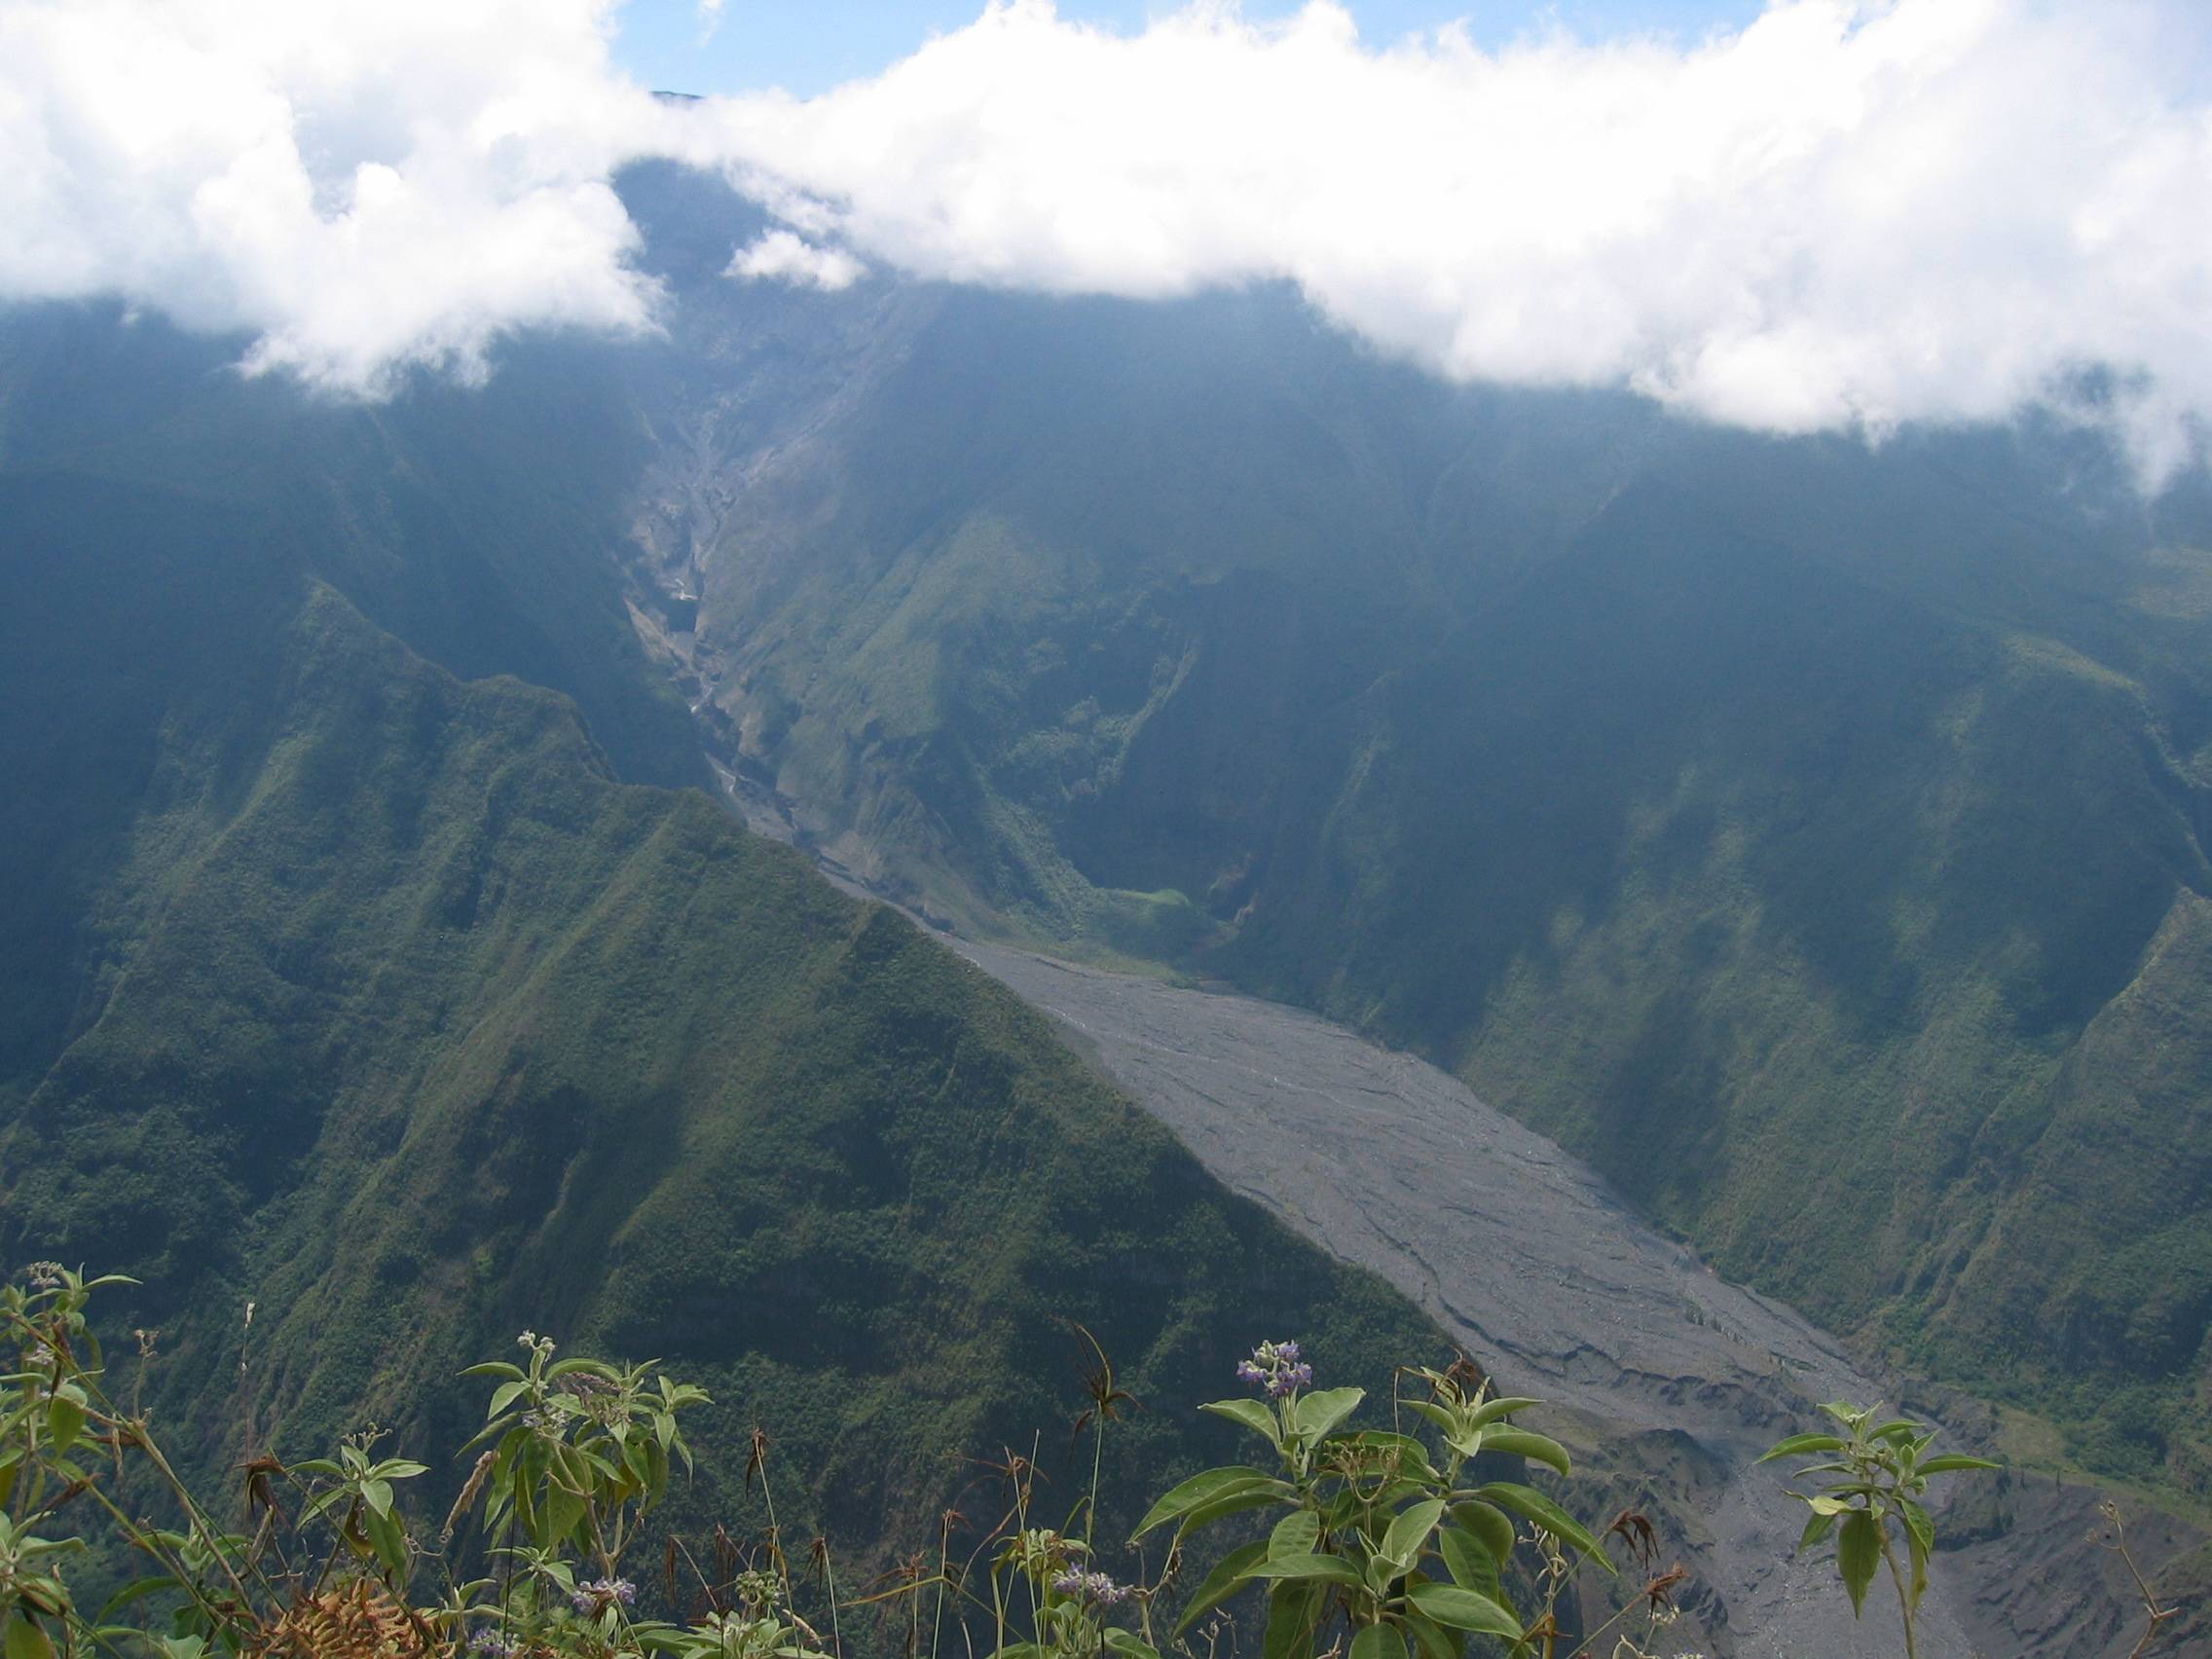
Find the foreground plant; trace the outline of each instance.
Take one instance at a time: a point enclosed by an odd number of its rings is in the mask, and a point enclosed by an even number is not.
[[[444,1538],[480,1503],[497,1576],[447,1587],[438,1604],[419,1605],[408,1592],[424,1561],[445,1562],[403,1516],[399,1493],[427,1468],[411,1458],[375,1456],[376,1429],[347,1438],[333,1457],[287,1464],[266,1453],[244,1464],[250,1532],[226,1531],[175,1471],[143,1417],[112,1400],[86,1309],[94,1292],[115,1282],[41,1262],[20,1282],[0,1286],[0,1652],[7,1659],[49,1659],[92,1653],[195,1659],[222,1653],[252,1659],[456,1659],[459,1654],[581,1659],[639,1659],[650,1649],[693,1659],[823,1659],[810,1631],[783,1605],[789,1582],[741,1582],[730,1595],[707,1585],[708,1617],[688,1626],[635,1618],[636,1586],[621,1574],[622,1560],[669,1485],[671,1456],[690,1462],[676,1414],[707,1397],[646,1366],[620,1368],[590,1359],[555,1359],[552,1343],[526,1333],[527,1367],[498,1363],[477,1371],[497,1378],[481,1455],[442,1530]],[[57,1534],[63,1509],[98,1509],[133,1563],[151,1563],[92,1614],[76,1604],[60,1567],[87,1540]],[[165,1493],[178,1520],[166,1528],[139,1520],[114,1491],[132,1474],[131,1503]],[[115,1622],[127,1610],[166,1623],[166,1631]]]
[[[1512,1416],[1538,1405],[1532,1399],[1495,1396],[1461,1371],[1414,1370],[1431,1397],[1404,1403],[1439,1431],[1438,1457],[1417,1437],[1394,1431],[1343,1428],[1366,1396],[1352,1386],[1308,1391],[1313,1375],[1295,1342],[1264,1344],[1237,1371],[1266,1397],[1215,1401],[1202,1409],[1245,1425],[1274,1453],[1274,1470],[1240,1464],[1204,1471],[1170,1490],[1139,1523],[1137,1537],[1173,1524],[1176,1553],[1200,1530],[1235,1513],[1272,1507],[1287,1511],[1265,1537],[1234,1549],[1213,1567],[1184,1607],[1178,1635],[1247,1585],[1265,1586],[1268,1610],[1263,1659],[1283,1659],[1319,1651],[1337,1621],[1348,1627],[1350,1659],[1455,1659],[1469,1633],[1495,1637],[1519,1651],[1552,1654],[1558,1636],[1556,1600],[1584,1561],[1614,1571],[1594,1536],[1546,1494],[1516,1481],[1467,1481],[1468,1466],[1480,1454],[1510,1454],[1569,1474],[1569,1455],[1554,1441],[1512,1424]],[[1543,1604],[1525,1621],[1508,1596],[1504,1579],[1524,1522],[1545,1553]]]
[[[1927,1455],[1936,1435],[1907,1418],[1877,1420],[1876,1410],[1825,1403],[1821,1409],[1836,1420],[1843,1433],[1814,1432],[1787,1438],[1768,1451],[1759,1461],[1808,1455],[1826,1458],[1795,1470],[1792,1481],[1822,1476],[1818,1492],[1791,1492],[1813,1511],[1797,1546],[1801,1551],[1835,1536],[1838,1570],[1858,1617],[1862,1614],[1864,1596],[1880,1565],[1886,1564],[1899,1602],[1907,1659],[1917,1659],[1915,1617],[1927,1585],[1927,1567],[1936,1546],[1936,1523],[1921,1500],[1932,1476],[2001,1467],[1995,1461],[1960,1454]],[[1910,1570],[1900,1565],[1898,1548],[1900,1536]]]
[[[844,1653],[838,1618],[874,1604],[897,1609],[912,1659],[959,1648],[995,1659],[1210,1659],[1232,1597],[1253,1591],[1267,1609],[1255,1659],[1458,1659],[1470,1639],[1522,1659],[1581,1659],[1640,1605],[1663,1629],[1682,1571],[1661,1571],[1589,1638],[1567,1641],[1559,1604],[1587,1565],[1617,1572],[1593,1534],[1542,1491],[1477,1460],[1510,1457],[1570,1476],[1567,1451],[1516,1421],[1538,1402],[1498,1395],[1472,1365],[1402,1371],[1417,1397],[1392,1397],[1392,1428],[1355,1427],[1362,1389],[1314,1387],[1314,1368],[1296,1342],[1263,1343],[1236,1370],[1253,1393],[1201,1408],[1244,1426],[1269,1456],[1190,1477],[1154,1504],[1131,1538],[1172,1537],[1160,1572],[1122,1574],[1103,1558],[1095,1525],[1104,1429],[1129,1400],[1087,1332],[1090,1486],[1056,1527],[1037,1513],[1035,1458],[1005,1455],[1009,1505],[958,1564],[950,1541],[968,1523],[946,1512],[934,1573],[916,1557],[894,1568],[891,1588],[841,1604],[826,1539],[809,1547],[810,1617],[802,1613],[768,1486],[768,1437],[755,1429],[745,1481],[760,1480],[766,1533],[748,1547],[716,1529],[709,1572],[673,1534],[654,1541],[665,1566],[656,1608],[629,1567],[689,1452],[680,1419],[708,1396],[657,1369],[558,1354],[551,1340],[525,1332],[522,1360],[473,1367],[491,1385],[474,1462],[441,1529],[409,1517],[406,1495],[426,1464],[379,1452],[378,1430],[349,1436],[332,1457],[288,1464],[268,1451],[245,1461],[245,1530],[228,1531],[176,1473],[141,1414],[111,1399],[86,1309],[104,1281],[40,1263],[23,1283],[0,1286],[0,1659],[831,1659]],[[1843,1431],[1787,1440],[1769,1456],[1819,1455],[1807,1544],[1835,1532],[1845,1581],[1858,1607],[1878,1560],[1889,1559],[1906,1622],[1907,1653],[1935,1530],[1919,1500],[1931,1475],[1991,1465],[1976,1457],[1933,1456],[1917,1424],[1831,1406]],[[64,1565],[87,1544],[70,1523],[96,1514],[140,1572],[94,1613],[74,1599]],[[1214,1527],[1272,1511],[1265,1535],[1236,1542],[1187,1585],[1183,1566]],[[1605,1530],[1649,1573],[1659,1565],[1649,1520],[1629,1510]],[[487,1575],[458,1583],[457,1560],[483,1561]],[[150,1501],[174,1511],[168,1526],[138,1519]],[[473,1525],[478,1536],[457,1557],[453,1539]]]

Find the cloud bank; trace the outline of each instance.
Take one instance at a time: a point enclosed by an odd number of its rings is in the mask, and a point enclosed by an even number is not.
[[[654,120],[653,100],[611,72],[606,51],[607,6],[587,0],[0,0],[0,300],[112,296],[164,311],[188,327],[253,333],[248,367],[289,370],[320,387],[377,393],[411,364],[481,376],[491,341],[512,329],[551,325],[631,332],[649,326],[655,291],[628,264],[638,239],[608,180],[611,166]]]
[[[2200,448],[2212,391],[2212,23],[2196,0],[1778,0],[1754,25],[1700,42],[1539,37],[1489,54],[1456,31],[1379,46],[1328,3],[1272,25],[1198,3],[1128,38],[1060,20],[1044,0],[1001,4],[877,77],[807,101],[771,93],[661,105],[608,67],[607,8],[584,0],[468,0],[356,6],[10,0],[0,18],[0,221],[29,229],[0,246],[0,296],[107,292],[168,308],[189,323],[256,330],[255,361],[332,386],[372,387],[408,362],[480,369],[489,340],[519,326],[650,327],[656,294],[629,266],[634,236],[605,181],[625,159],[659,153],[720,168],[772,203],[791,227],[733,254],[733,273],[844,287],[867,265],[960,282],[1148,298],[1279,278],[1376,347],[1458,379],[1632,387],[1696,416],[1786,432],[2003,418],[2029,402],[2077,402],[2090,384],[2157,476]]]

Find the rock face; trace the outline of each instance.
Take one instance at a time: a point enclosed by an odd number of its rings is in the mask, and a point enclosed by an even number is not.
[[[1588,1168],[1436,1069],[1301,1012],[962,940],[960,953],[1066,1024],[1115,1080],[1168,1124],[1216,1175],[1339,1256],[1372,1269],[1419,1302],[1510,1387],[1552,1401],[1578,1419],[1589,1491],[1650,1505],[1668,1530],[1661,1566],[1678,1557],[1698,1580],[1678,1624],[1659,1635],[1655,1651],[1850,1659],[1898,1654],[1900,1637],[1883,1585],[1855,1624],[1825,1556],[1792,1558],[1803,1509],[1784,1494],[1779,1470],[1749,1467],[1769,1443],[1807,1425],[1820,1399],[1897,1400],[1930,1411],[1894,1377],[1875,1376],[1791,1309],[1721,1280],[1692,1253],[1641,1224]],[[1991,1524],[1959,1528],[1975,1538],[1938,1561],[1919,1646],[1930,1659],[2126,1655],[2140,1630],[2113,1559],[2088,1542],[2096,1494],[2044,1478],[1991,1477],[1972,1504]],[[2181,1525],[2152,1516],[2130,1530],[2139,1555],[2162,1562],[2198,1541]],[[1938,1408],[1963,1447],[1985,1415],[1968,1401]]]

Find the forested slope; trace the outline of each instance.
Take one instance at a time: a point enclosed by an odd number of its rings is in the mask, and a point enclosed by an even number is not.
[[[756,838],[703,793],[624,783],[568,698],[505,676],[465,683],[408,649],[321,578],[313,545],[213,492],[30,464],[0,480],[7,601],[0,608],[11,1021],[0,1118],[0,1253],[88,1261],[142,1278],[116,1316],[159,1333],[146,1398],[211,1470],[252,1437],[297,1457],[372,1419],[414,1446],[459,1444],[481,1396],[454,1374],[535,1328],[576,1347],[663,1360],[713,1390],[687,1520],[757,1518],[738,1480],[753,1424],[777,1436],[791,1525],[828,1523],[863,1553],[912,1536],[975,1476],[967,1458],[1043,1438],[1050,1465],[1082,1400],[1072,1319],[1097,1333],[1130,1390],[1163,1408],[1132,1418],[1109,1468],[1114,1514],[1215,1445],[1189,1412],[1259,1335],[1299,1329],[1335,1375],[1374,1382],[1441,1341],[1419,1312],[1364,1274],[1336,1266],[1219,1187],[1158,1126],[1097,1081],[1019,1002],[885,909],[841,898],[793,852]]]
[[[704,395],[672,398],[640,518],[640,583],[689,595],[681,626],[645,632],[719,725],[727,763],[806,840],[885,888],[972,929],[1217,978],[1316,1008],[1430,1057],[1579,1153],[1732,1272],[1950,1376],[2041,1406],[2083,1405],[2075,1449],[2102,1468],[2205,1488],[2212,1016],[2194,955],[2212,876],[2212,502],[2200,474],[2148,494],[2098,432],[2027,418],[2015,427],[1780,441],[1678,423],[1624,395],[1448,388],[1374,358],[1271,289],[1155,307],[906,288],[881,280],[834,297],[690,285],[676,338]],[[684,187],[679,179],[634,180],[642,213]]]

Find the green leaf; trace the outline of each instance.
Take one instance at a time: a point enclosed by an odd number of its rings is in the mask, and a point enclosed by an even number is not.
[[[1259,1401],[1250,1399],[1233,1399],[1203,1404],[1199,1410],[1241,1423],[1262,1435],[1279,1451],[1281,1445],[1280,1428],[1274,1414]]]
[[[1405,1622],[1421,1659],[1462,1659],[1465,1639],[1456,1633],[1448,1633],[1434,1621],[1410,1606],[1405,1610]]]
[[[585,1499],[578,1493],[566,1488],[556,1486],[547,1497],[543,1517],[543,1531],[539,1541],[547,1547],[557,1547],[567,1540],[582,1522],[586,1508]]]
[[[83,1404],[57,1392],[48,1403],[48,1428],[55,1453],[66,1452],[76,1441],[84,1428],[87,1414]]]
[[[371,1509],[364,1517],[364,1529],[377,1557],[396,1579],[404,1576],[408,1566],[405,1535],[396,1519],[387,1512],[380,1513]]]
[[[1263,1578],[1318,1580],[1359,1588],[1363,1586],[1360,1576],[1343,1558],[1330,1556],[1309,1555],[1288,1557],[1268,1557],[1250,1569],[1253,1576]]]
[[[104,1623],[117,1611],[149,1596],[181,1587],[180,1581],[167,1573],[132,1580],[114,1593],[100,1609],[95,1622]]]
[[[1497,1427],[1484,1434],[1481,1449],[1486,1452],[1507,1453],[1548,1465],[1564,1477],[1570,1473],[1569,1457],[1566,1450],[1548,1437],[1513,1427]]]
[[[390,1515],[392,1503],[392,1492],[388,1483],[381,1479],[371,1479],[363,1483],[361,1489],[362,1500],[373,1514],[387,1518]]]
[[[1297,1428],[1302,1436],[1309,1441],[1317,1441],[1341,1424],[1365,1399],[1365,1390],[1357,1387],[1340,1387],[1307,1394],[1299,1400],[1296,1415]]]
[[[1837,1518],[1835,1514],[1815,1511],[1809,1518],[1798,1542],[1797,1549],[1801,1552],[1816,1545],[1827,1537],[1836,1526]]]
[[[1480,1501],[1457,1504],[1453,1511],[1454,1520],[1482,1543],[1501,1569],[1511,1555],[1515,1540],[1515,1526],[1510,1517],[1493,1505]]]
[[[1475,1497],[1513,1511],[1563,1540],[1586,1552],[1608,1572],[1617,1574],[1617,1570],[1598,1546],[1596,1539],[1554,1501],[1533,1489],[1514,1483],[1490,1483],[1476,1490]]]
[[[1361,1627],[1353,1639],[1350,1649],[1350,1659],[1407,1659],[1407,1647],[1403,1637],[1396,1627],[1384,1622]]]
[[[1957,1454],[1940,1455],[1918,1465],[1917,1473],[1924,1476],[1939,1473],[1972,1470],[1991,1470],[2003,1468],[2003,1464],[1988,1459]]]
[[[1497,1564],[1488,1547],[1470,1531],[1458,1526],[1446,1526],[1437,1534],[1438,1549],[1452,1579],[1461,1587],[1495,1597],[1500,1587]]]
[[[1267,1558],[1269,1547],[1268,1540],[1258,1540],[1233,1551],[1215,1566],[1198,1587],[1186,1606],[1175,1628],[1178,1636],[1233,1594],[1246,1578],[1251,1568]]]
[[[302,1523],[313,1520],[340,1501],[351,1496],[345,1488],[336,1488],[326,1492],[310,1502],[302,1514]]]
[[[1128,1659],[1161,1659],[1158,1651],[1131,1633],[1118,1628],[1112,1628],[1104,1633],[1105,1645],[1115,1652],[1124,1655]]]
[[[1527,1397],[1500,1397],[1486,1402],[1473,1413],[1471,1420],[1473,1426],[1482,1427],[1509,1415],[1540,1406],[1541,1402]]]
[[[535,1491],[535,1481],[526,1473],[522,1473],[512,1487],[515,1520],[525,1535],[541,1544],[545,1540],[540,1536]]]
[[[1309,1556],[1316,1553],[1320,1530],[1320,1517],[1311,1511],[1300,1510],[1283,1518],[1272,1531],[1266,1549],[1268,1558]]]
[[[1269,1617],[1263,1644],[1262,1659],[1298,1659],[1306,1650],[1325,1592],[1317,1584],[1299,1582],[1278,1585],[1271,1595]]]
[[[1843,1520],[1838,1536],[1837,1553],[1839,1570],[1854,1606],[1855,1617],[1861,1614],[1866,1590],[1872,1581],[1880,1559],[1880,1531],[1870,1513],[1859,1509]]]
[[[487,1419],[498,1417],[515,1399],[526,1391],[529,1385],[527,1380],[518,1379],[502,1382],[493,1393],[486,1414]]]
[[[492,1377],[519,1380],[527,1376],[523,1370],[507,1362],[486,1362],[468,1367],[459,1374],[461,1378]]]
[[[1836,1452],[1844,1449],[1845,1442],[1837,1436],[1822,1433],[1807,1433],[1787,1438],[1776,1445],[1756,1460],[1761,1463],[1778,1458],[1814,1453]]]
[[[1912,1569],[1908,1602],[1916,1609],[1927,1586],[1927,1564],[1935,1549],[1935,1529],[1933,1520],[1922,1506],[1912,1500],[1899,1498],[1899,1503],[1905,1523]]]
[[[1161,1497],[1141,1521],[1131,1537],[1140,1537],[1149,1530],[1200,1505],[1227,1494],[1233,1489],[1240,1489],[1271,1480],[1262,1470],[1246,1466],[1224,1466],[1202,1472],[1180,1483]]]
[[[1457,1431],[1458,1424],[1457,1419],[1452,1412],[1440,1405],[1425,1401],[1405,1401],[1406,1407],[1436,1425],[1449,1435]]]
[[[18,1611],[7,1623],[4,1639],[0,1639],[0,1654],[6,1659],[55,1659],[55,1648],[41,1628]]]
[[[1517,1640],[1523,1633],[1519,1622],[1503,1606],[1487,1595],[1456,1585],[1424,1584],[1411,1587],[1406,1598],[1426,1616],[1454,1628]]]
[[[1260,1507],[1287,1503],[1296,1503],[1299,1499],[1298,1490],[1283,1482],[1271,1480],[1244,1488],[1235,1489],[1187,1512],[1178,1526],[1178,1537],[1184,1536],[1225,1516]]]
[[[1394,1576],[1412,1566],[1444,1514],[1446,1506],[1442,1500],[1431,1499],[1412,1506],[1396,1516],[1385,1532],[1381,1552],[1395,1567]]]
[[[643,1436],[625,1437],[619,1444],[623,1465],[642,1492],[650,1486],[651,1464],[646,1449],[650,1442]]]

